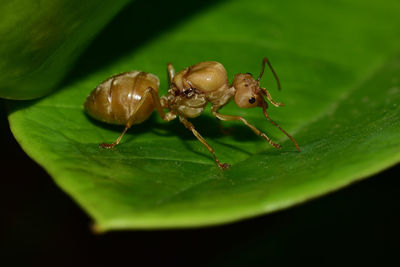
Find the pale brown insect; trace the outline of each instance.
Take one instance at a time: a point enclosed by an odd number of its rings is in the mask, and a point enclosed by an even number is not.
[[[264,72],[266,62],[277,81],[278,88],[280,91],[280,83],[278,77],[267,58],[263,58],[261,71],[257,79],[253,78],[251,74],[235,74],[233,84],[229,85],[226,71],[222,64],[212,61],[201,62],[186,68],[176,74],[172,64],[168,64],[169,81],[170,85],[167,96],[158,97],[159,80],[157,76],[149,73],[134,71],[113,76],[102,83],[87,97],[84,106],[89,115],[99,120],[109,123],[125,125],[125,129],[114,143],[109,144],[103,143],[99,146],[106,148],[111,148],[118,144],[125,133],[132,125],[140,123],[147,119],[155,109],[164,121],[171,121],[177,117],[212,154],[218,166],[222,169],[229,167],[227,163],[222,164],[216,156],[214,150],[198,132],[188,118],[195,118],[203,112],[207,104],[211,102],[211,110],[213,115],[220,120],[229,121],[241,121],[255,133],[263,138],[274,147],[280,148],[279,144],[274,143],[271,139],[241,116],[236,116],[220,114],[218,111],[233,98],[235,103],[242,108],[261,107],[266,118],[289,138],[300,153],[300,148],[292,136],[291,136],[269,117],[267,112],[268,104],[265,100],[264,96],[276,107],[284,105],[273,100],[269,92],[260,86],[259,82]],[[169,109],[166,114],[163,109]]]

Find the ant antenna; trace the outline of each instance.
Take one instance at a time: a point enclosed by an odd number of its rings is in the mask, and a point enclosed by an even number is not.
[[[263,75],[265,67],[265,63],[267,63],[276,80],[278,88],[278,90],[281,90],[281,87],[279,79],[270,62],[268,59],[269,58],[264,57],[262,64],[262,68],[260,73],[259,76],[256,81],[259,82],[261,78]]]

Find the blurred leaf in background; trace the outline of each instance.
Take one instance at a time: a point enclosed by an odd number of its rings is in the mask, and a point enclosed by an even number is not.
[[[104,1],[52,0],[40,0],[36,1],[26,0],[3,0],[0,6],[0,11],[2,15],[0,19],[0,97],[14,99],[30,99],[43,96],[54,90],[60,81],[70,69],[72,65],[94,37],[129,0]]]
[[[51,174],[56,182],[93,217],[99,230],[142,228],[192,227],[228,222],[281,209],[337,189],[397,163],[400,158],[400,73],[400,17],[400,3],[394,0],[381,3],[360,0],[329,2],[313,1],[250,1],[238,0],[208,3],[196,10],[196,3],[134,2],[117,17],[95,41],[78,63],[61,90],[41,100],[10,103],[9,121],[14,135],[25,151]],[[227,114],[241,115],[283,144],[283,150],[275,150],[244,126],[237,123],[225,123],[234,130],[228,137],[220,132],[217,121],[208,113],[194,120],[194,124],[212,146],[221,160],[233,164],[227,171],[221,172],[206,149],[177,121],[165,124],[155,114],[147,122],[131,128],[119,147],[109,151],[98,149],[98,143],[113,141],[122,129],[93,121],[84,114],[82,104],[88,94],[99,82],[116,73],[135,69],[150,72],[160,76],[162,95],[167,89],[166,62],[172,62],[178,70],[201,61],[212,60],[220,61],[226,67],[230,79],[238,72],[258,73],[263,56],[270,58],[282,82],[283,92],[272,91],[275,86],[272,75],[265,75],[260,83],[269,89],[275,99],[286,103],[284,108],[270,108],[270,116],[297,139],[302,149],[300,154],[283,135],[264,119],[260,110],[241,110],[231,103],[221,111]]]

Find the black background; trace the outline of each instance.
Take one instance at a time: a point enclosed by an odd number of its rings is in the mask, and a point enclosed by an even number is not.
[[[140,231],[112,232],[101,235],[93,234],[90,229],[91,220],[70,198],[57,187],[47,173],[24,153],[14,139],[9,129],[3,105],[2,104],[1,121],[1,175],[0,198],[1,202],[0,243],[0,266],[31,266],[36,263],[45,266],[215,266],[319,265],[326,266],[370,265],[374,266],[398,263],[400,229],[400,221],[398,204],[400,199],[399,165],[351,186],[326,196],[286,210],[228,225],[197,229],[158,231]]]

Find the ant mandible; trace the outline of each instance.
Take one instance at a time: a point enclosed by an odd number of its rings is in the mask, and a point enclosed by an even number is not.
[[[145,72],[133,71],[119,74],[109,78],[94,89],[85,101],[84,106],[89,115],[99,120],[112,124],[125,125],[125,128],[115,142],[110,144],[104,143],[99,145],[104,148],[112,148],[118,144],[128,129],[134,124],[138,124],[146,120],[155,109],[164,121],[170,121],[178,117],[181,123],[194,134],[197,139],[211,152],[219,168],[226,169],[229,165],[220,161],[215,154],[214,150],[199,133],[188,119],[197,117],[203,112],[207,104],[211,102],[211,110],[213,115],[220,120],[227,121],[241,121],[257,135],[262,137],[270,144],[276,148],[280,148],[279,144],[274,143],[271,139],[241,116],[224,115],[218,111],[233,98],[235,103],[241,108],[261,107],[266,118],[289,138],[300,153],[300,148],[292,136],[291,136],[269,117],[267,112],[268,104],[265,100],[264,95],[276,108],[284,105],[279,102],[275,102],[268,91],[260,86],[259,82],[264,72],[267,63],[277,82],[278,90],[281,88],[279,79],[268,59],[264,58],[262,64],[261,72],[256,80],[250,73],[242,73],[234,75],[234,81],[230,87],[226,71],[222,64],[214,61],[205,61],[186,68],[176,74],[172,63],[167,65],[170,85],[167,96],[158,97],[159,80],[157,76]],[[163,109],[169,109],[166,114]]]

